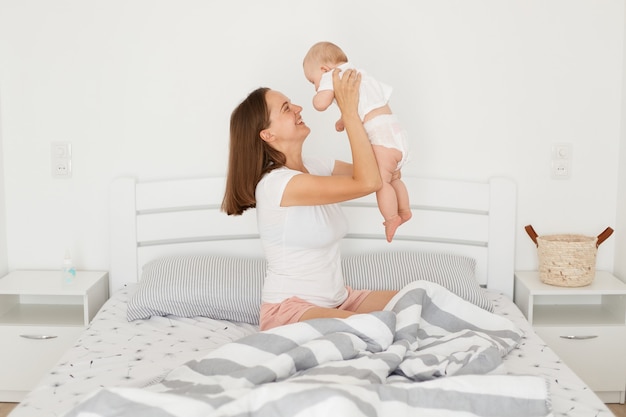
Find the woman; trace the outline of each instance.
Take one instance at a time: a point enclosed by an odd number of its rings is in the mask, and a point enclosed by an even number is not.
[[[350,143],[353,163],[302,158],[302,146],[310,131],[301,118],[302,107],[296,105],[280,92],[265,88],[256,89],[232,112],[230,124],[230,153],[225,196],[221,208],[229,215],[242,214],[246,209],[256,207],[259,232],[268,263],[263,289],[260,322],[261,330],[312,318],[333,317],[345,318],[353,314],[382,310],[396,291],[353,290],[345,286],[342,276],[339,243],[347,231],[347,223],[338,203],[376,192],[382,184],[374,153],[358,114],[358,93],[361,77],[355,70],[349,70],[340,78],[338,69],[333,72],[335,96]]]

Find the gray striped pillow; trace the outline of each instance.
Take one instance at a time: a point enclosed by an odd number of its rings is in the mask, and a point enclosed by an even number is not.
[[[205,316],[211,318],[258,324],[261,299],[261,289],[267,264],[264,259],[230,257],[224,256],[199,255],[197,256],[176,256],[156,259],[143,266],[142,277],[137,290],[128,303],[127,317],[129,321],[157,316],[174,315],[182,317]]]
[[[175,256],[157,259],[145,265],[138,288],[128,304],[127,317],[129,321],[157,316],[175,315],[182,317],[202,316],[219,319],[258,324],[261,299],[261,291],[267,263],[264,259],[207,255]],[[375,290],[398,289],[415,280],[427,280],[440,284],[461,297],[491,312],[493,307],[475,279],[475,259],[453,254],[418,252],[389,252],[358,255],[344,258],[342,262],[345,283],[355,289],[370,289]]]
[[[493,306],[478,283],[475,276],[476,259],[460,255],[445,253],[413,252],[388,252],[384,253],[362,254],[344,258],[342,263],[345,283],[355,289],[390,290],[399,290],[412,281],[425,280],[439,284],[464,299],[488,311],[493,311]]]

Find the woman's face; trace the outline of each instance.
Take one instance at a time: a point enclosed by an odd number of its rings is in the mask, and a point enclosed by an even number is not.
[[[284,95],[278,91],[270,90],[266,93],[265,97],[270,113],[270,124],[267,130],[274,138],[274,140],[286,140],[299,139],[304,140],[308,135],[311,129],[302,121],[301,115],[302,107],[294,104]]]

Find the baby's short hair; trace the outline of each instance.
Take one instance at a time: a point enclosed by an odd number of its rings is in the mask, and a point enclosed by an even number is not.
[[[324,41],[315,44],[311,47],[304,58],[304,62],[311,59],[321,63],[339,64],[348,62],[348,59],[346,55],[340,47],[330,42]]]

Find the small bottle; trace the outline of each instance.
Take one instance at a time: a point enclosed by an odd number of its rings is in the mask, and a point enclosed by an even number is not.
[[[73,265],[71,257],[70,250],[67,248],[63,262],[62,271],[62,277],[63,283],[68,284],[74,281],[76,275],[76,271]]]

